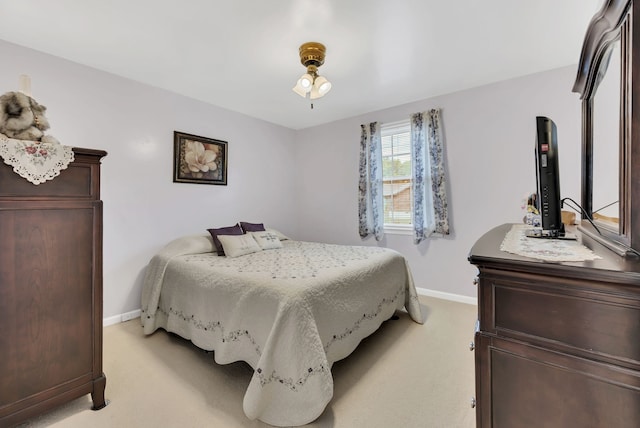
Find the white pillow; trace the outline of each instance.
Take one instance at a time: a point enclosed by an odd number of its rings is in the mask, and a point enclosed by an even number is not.
[[[281,241],[285,240],[289,240],[290,238],[283,234],[279,231],[275,229],[271,228],[265,228],[267,232],[271,232],[277,235],[278,237]]]
[[[217,235],[227,257],[236,257],[256,252],[262,250],[252,235],[247,234],[242,235]]]
[[[185,236],[175,239],[167,244],[159,253],[165,254],[170,256],[190,254],[198,254],[211,252],[215,253],[216,251],[212,238],[210,234],[206,235],[203,234],[199,235],[193,235]]]
[[[272,231],[256,231],[252,232],[248,232],[248,234],[252,235],[255,240],[260,247],[260,248],[264,250],[269,249],[282,248],[283,244],[282,244],[278,235]]]

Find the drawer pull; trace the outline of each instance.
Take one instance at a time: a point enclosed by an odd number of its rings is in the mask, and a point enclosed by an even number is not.
[[[475,277],[473,280],[473,284],[476,285],[478,285],[479,282],[478,277]]]
[[[475,349],[475,344],[472,340],[472,342],[470,342],[469,349],[470,351],[474,351]]]
[[[471,408],[475,408],[476,406],[476,401],[475,397],[472,397],[470,402]]]

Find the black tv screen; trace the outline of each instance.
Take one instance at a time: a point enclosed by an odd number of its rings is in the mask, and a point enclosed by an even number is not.
[[[564,228],[561,213],[561,203],[557,133],[557,129],[555,123],[547,117],[540,116],[536,118],[536,144],[535,149],[537,189],[540,217],[543,234],[552,237],[564,236]]]

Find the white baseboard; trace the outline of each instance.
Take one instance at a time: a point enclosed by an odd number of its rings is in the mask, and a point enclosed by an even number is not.
[[[428,296],[441,299],[449,300],[461,303],[469,304],[473,305],[477,305],[477,299],[474,297],[466,296],[450,293],[443,292],[439,291],[416,287],[416,292],[420,295]]]
[[[141,309],[136,310],[103,319],[103,327],[127,321],[141,316]]]
[[[477,305],[477,298],[438,291],[422,288],[416,288],[417,294],[427,296],[468,304]],[[103,327],[116,324],[130,320],[141,316],[141,309],[136,310],[103,319]]]

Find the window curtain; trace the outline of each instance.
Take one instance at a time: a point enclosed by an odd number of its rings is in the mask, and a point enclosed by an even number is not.
[[[373,122],[366,125],[361,125],[360,153],[359,174],[359,233],[362,239],[372,234],[378,241],[382,239],[384,234],[383,227],[383,202],[382,161],[380,127],[378,122]]]
[[[447,201],[445,169],[443,154],[444,149],[439,108],[430,110],[429,112],[411,114],[411,132],[412,150],[413,211],[413,241],[417,244],[434,234],[449,235],[448,205]]]

